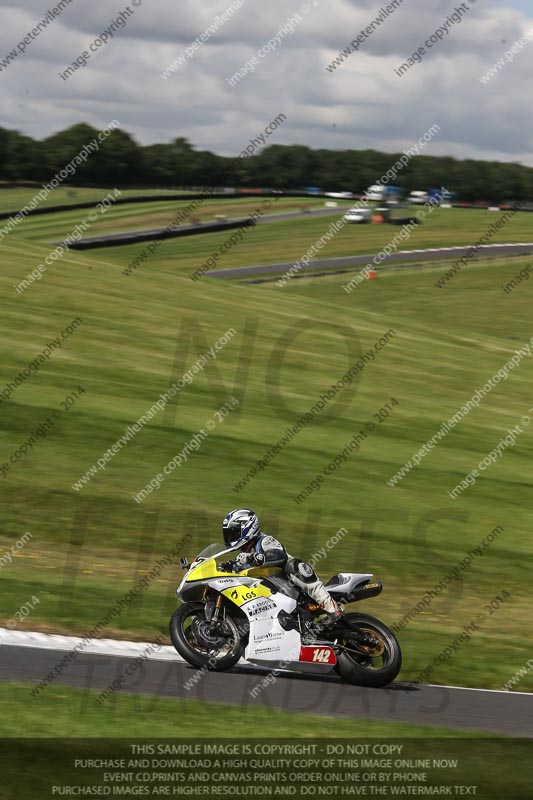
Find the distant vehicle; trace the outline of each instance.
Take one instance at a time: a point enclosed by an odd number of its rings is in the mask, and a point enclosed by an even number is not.
[[[411,204],[424,204],[428,203],[429,195],[427,191],[412,191],[407,198],[407,202]]]
[[[396,203],[401,201],[404,196],[404,191],[401,187],[391,186],[382,186],[377,184],[375,185],[369,186],[363,198],[371,202],[385,202]]]
[[[321,188],[317,187],[305,187],[304,190],[308,195],[315,195],[313,196],[319,195],[323,193]]]
[[[325,196],[340,199],[352,199],[354,195],[350,192],[327,192],[326,191]]]
[[[428,189],[428,202],[430,202],[434,205],[435,204],[451,204],[456,196],[456,192],[451,192],[443,188],[438,189]]]
[[[353,207],[344,214],[343,218],[346,222],[353,223],[366,223],[371,221],[372,217],[372,210],[367,208]]]
[[[386,197],[386,187],[378,185],[371,185],[367,190],[364,196],[365,199],[372,202],[379,202],[383,201]]]

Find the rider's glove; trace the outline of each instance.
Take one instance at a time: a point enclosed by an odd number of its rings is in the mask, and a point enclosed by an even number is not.
[[[260,553],[256,554],[239,553],[235,560],[221,563],[219,566],[220,570],[224,572],[234,572],[238,573],[249,568],[256,566],[262,566],[265,561],[265,555]]]
[[[237,557],[235,561],[236,565],[239,570],[262,566],[265,562],[265,558],[264,554],[260,553],[254,554],[240,553]]]
[[[241,571],[249,568],[251,560],[253,560],[253,556],[250,556],[250,554],[244,553],[239,553],[236,558],[234,563],[235,565],[236,571]]]

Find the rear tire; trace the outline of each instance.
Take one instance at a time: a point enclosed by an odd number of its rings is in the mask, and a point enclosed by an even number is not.
[[[386,625],[370,615],[353,613],[345,615],[349,620],[380,640],[383,646],[383,654],[375,658],[366,657],[362,654],[339,652],[335,669],[346,682],[357,685],[378,688],[383,687],[391,683],[397,676],[400,671],[402,663],[402,656],[399,644],[395,636]],[[350,647],[348,631],[345,644]]]
[[[228,627],[232,635],[232,642],[228,637],[228,651],[221,656],[217,656],[215,648],[210,651],[202,647],[196,639],[190,625],[186,626],[188,621],[192,622],[196,619],[205,622],[204,611],[204,603],[198,602],[188,602],[179,607],[172,615],[169,625],[169,632],[172,643],[179,654],[191,665],[200,668],[205,668],[212,671],[221,671],[230,669],[240,660],[243,650],[240,631],[236,624],[230,617],[226,617],[224,625]]]

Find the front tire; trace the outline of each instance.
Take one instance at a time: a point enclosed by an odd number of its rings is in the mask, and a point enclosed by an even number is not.
[[[204,604],[200,602],[188,602],[179,607],[172,615],[169,625],[169,632],[172,643],[179,654],[189,663],[193,666],[214,671],[221,671],[230,669],[240,660],[243,650],[241,640],[241,634],[235,622],[227,615],[222,625],[224,637],[214,635],[210,639],[204,613]]]
[[[335,669],[346,682],[357,685],[378,688],[386,686],[394,680],[400,671],[402,662],[402,656],[399,644],[393,632],[385,625],[377,619],[369,615],[353,613],[345,615],[352,624],[356,624],[366,632],[380,641],[380,647],[375,651],[380,654],[373,657],[369,650],[367,656],[363,653],[340,651]],[[346,630],[346,639],[341,643],[352,648],[349,630]]]

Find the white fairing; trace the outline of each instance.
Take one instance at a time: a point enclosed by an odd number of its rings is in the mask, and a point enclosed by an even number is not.
[[[256,597],[243,603],[240,608],[246,615],[250,623],[249,643],[245,651],[245,659],[254,663],[267,665],[271,667],[280,662],[298,662],[301,643],[301,637],[298,631],[285,631],[280,625],[277,618],[281,610],[291,613],[296,607],[296,600],[278,592],[268,597]],[[213,578],[207,584],[216,591],[222,592],[233,586],[256,586],[260,581],[256,578],[246,576]]]
[[[258,597],[244,604],[241,608],[246,614],[250,623],[249,642],[245,651],[245,659],[256,663],[266,663],[286,661],[298,661],[301,643],[300,633],[295,630],[287,631],[282,628],[278,621],[278,614],[283,610],[290,614],[296,607],[296,600],[277,592],[269,597]]]
[[[314,672],[328,672],[333,668],[331,663],[320,664],[315,662],[308,664],[302,663],[302,651],[309,650],[316,652],[319,647],[302,647],[301,635],[297,630],[287,631],[282,628],[277,619],[279,613],[282,609],[290,613],[296,608],[296,601],[279,592],[267,598],[257,598],[246,603],[240,608],[247,613],[250,624],[249,642],[245,652],[246,660],[259,665],[292,669],[297,667],[299,671]],[[333,596],[336,592],[339,596],[348,594],[358,586],[363,585],[373,577],[371,573],[339,573],[335,578],[339,581],[339,585],[326,587]]]
[[[215,590],[221,592],[232,585],[237,586],[245,585],[250,586],[257,584],[257,578],[245,576],[240,577],[232,577],[212,579],[208,582],[208,585]]]
[[[272,666],[272,661],[277,664],[286,663],[287,667],[293,662],[298,662],[301,648],[301,636],[297,630],[285,631],[276,619],[254,619],[250,627],[249,643],[245,651],[245,659],[256,664],[261,664]]]
[[[326,588],[329,593],[333,595],[345,595],[350,593],[357,587],[372,579],[373,574],[353,573],[339,573],[336,577],[341,581],[337,585],[326,584]]]

